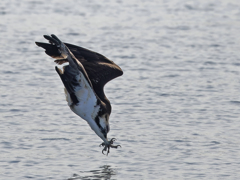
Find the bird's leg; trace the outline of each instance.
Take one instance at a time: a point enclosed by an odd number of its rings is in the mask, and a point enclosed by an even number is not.
[[[110,141],[109,140],[107,145],[104,141],[101,145],[100,143],[100,146],[104,146],[103,150],[102,151],[102,152],[105,156],[104,151],[107,151],[107,154],[105,155],[108,155],[110,151],[110,148],[117,148],[122,146],[118,145],[113,145],[113,144],[116,139],[114,138],[113,137]]]

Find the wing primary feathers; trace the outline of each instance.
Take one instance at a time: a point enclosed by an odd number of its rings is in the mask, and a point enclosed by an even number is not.
[[[88,77],[90,82],[89,84],[92,84],[94,90],[98,96],[101,100],[106,101],[106,97],[104,93],[103,87],[104,87],[106,83],[117,77],[122,75],[123,73],[122,69],[112,61],[107,58],[104,56],[98,53],[78,46],[67,43],[64,43],[68,48],[75,58],[74,63],[76,63],[76,60],[80,62],[84,68]],[[65,63],[69,61],[66,59],[62,59],[61,55],[56,46],[52,44],[43,43],[39,42],[36,42],[37,45],[45,49],[46,54],[56,59],[55,62],[60,65]],[[53,38],[50,38],[46,36],[45,38],[50,40]],[[80,70],[82,71],[82,67]]]
[[[61,53],[57,50],[59,49],[54,45],[46,43],[39,42],[35,42],[37,46],[41,47],[45,49],[45,53],[50,56],[54,58],[62,58],[60,57]]]

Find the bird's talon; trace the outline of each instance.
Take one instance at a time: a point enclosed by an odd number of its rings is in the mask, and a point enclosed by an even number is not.
[[[103,151],[102,149],[102,154],[104,154],[104,155],[108,155],[110,152],[110,148],[114,148],[118,149],[117,148],[122,146],[120,145],[113,145],[113,142],[117,140],[114,138],[112,138],[109,142],[108,140],[108,144],[104,144],[106,143],[104,142],[98,146],[104,146]],[[107,153],[105,154],[104,153],[104,151],[107,151]]]
[[[122,146],[119,145],[115,145],[117,146],[111,145],[110,147],[118,149],[117,148]]]
[[[104,146],[105,146],[105,143],[104,142],[100,144],[99,147]]]
[[[110,144],[114,144],[112,143],[116,141],[116,140],[117,139],[113,138],[110,140]]]

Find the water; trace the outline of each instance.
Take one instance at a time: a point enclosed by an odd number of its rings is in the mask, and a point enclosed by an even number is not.
[[[240,24],[240,2],[236,0],[203,0],[187,1],[179,0],[163,1],[155,0],[151,1],[139,0],[123,1],[97,0],[85,1],[33,0],[13,1],[1,0],[0,5],[0,60],[1,64],[0,77],[0,121],[0,179],[30,179],[39,180],[54,179],[58,180],[77,179],[239,179],[240,125],[239,119],[240,113],[240,38],[239,34]],[[115,137],[122,148],[112,149],[108,157],[101,154],[102,148],[97,146],[102,142],[94,133],[86,123],[70,111],[65,100],[62,84],[55,70],[53,60],[34,44],[35,41],[44,41],[42,34],[56,34],[61,40],[88,48],[103,54],[120,66],[124,70],[124,75],[112,81],[105,87],[105,91],[112,104],[113,109],[110,119],[110,138]]]

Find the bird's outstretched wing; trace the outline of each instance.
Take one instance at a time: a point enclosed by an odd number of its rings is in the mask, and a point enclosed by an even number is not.
[[[66,43],[64,43],[74,55],[83,65],[92,83],[93,87],[95,91],[100,97],[101,99],[102,94],[101,90],[103,90],[103,86],[108,82],[113,79],[123,74],[123,72],[119,66],[117,65],[112,61],[108,59],[104,56],[100,54],[81,47]]]
[[[111,80],[123,74],[123,72],[119,66],[117,65],[112,61],[108,59],[104,56],[98,53],[78,46],[67,43],[64,43],[78,60],[81,62],[84,67],[93,86],[94,91],[95,91],[99,98],[103,100],[106,98],[103,89],[104,85]],[[55,45],[44,43],[36,42],[37,45],[45,49],[46,49],[46,54],[58,60],[54,61],[59,64],[62,64],[68,61],[60,58],[60,53]]]

